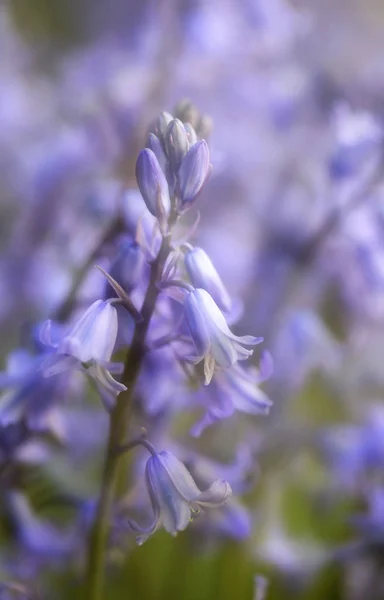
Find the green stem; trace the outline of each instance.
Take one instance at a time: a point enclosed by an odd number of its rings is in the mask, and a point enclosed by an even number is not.
[[[116,450],[125,442],[127,430],[133,406],[134,389],[145,354],[145,343],[150,322],[154,312],[159,292],[158,284],[160,280],[165,263],[170,251],[170,235],[164,237],[156,260],[152,263],[149,283],[141,311],[142,320],[136,324],[131,345],[127,354],[122,380],[128,389],[118,395],[115,407],[111,414],[109,434],[101,486],[101,492],[92,529],[90,534],[88,551],[86,600],[99,600],[103,598],[105,556],[109,527],[110,514],[115,492],[121,455]]]

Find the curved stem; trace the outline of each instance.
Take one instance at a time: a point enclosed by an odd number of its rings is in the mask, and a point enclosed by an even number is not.
[[[122,381],[127,386],[127,390],[119,394],[114,408],[111,413],[109,435],[101,486],[101,492],[94,520],[89,539],[87,563],[87,581],[86,596],[87,600],[99,600],[103,598],[105,554],[109,528],[110,514],[118,478],[121,454],[117,453],[116,449],[124,443],[130,418],[132,412],[135,386],[146,351],[146,338],[151,319],[154,312],[159,292],[158,286],[166,261],[171,249],[170,242],[170,235],[166,235],[163,239],[157,258],[151,265],[150,280],[141,311],[141,321],[136,323],[131,345],[127,354]]]
[[[138,439],[135,439],[120,446],[115,450],[118,455],[122,454],[131,450],[139,446],[145,447],[149,453],[153,456],[157,453],[153,445],[149,441],[144,438],[146,437],[142,437]]]

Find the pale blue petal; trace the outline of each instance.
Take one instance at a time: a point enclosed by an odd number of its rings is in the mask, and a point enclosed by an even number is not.
[[[232,490],[230,485],[227,481],[217,480],[212,483],[212,484],[208,489],[200,493],[199,497],[196,499],[196,503],[201,506],[214,508],[223,504],[232,494]]]

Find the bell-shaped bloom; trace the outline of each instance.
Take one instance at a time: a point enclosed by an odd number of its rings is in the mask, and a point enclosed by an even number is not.
[[[246,360],[254,351],[243,347],[255,345],[263,341],[264,339],[251,336],[237,336],[232,333],[228,326],[224,316],[215,302],[207,291],[199,288],[187,294],[184,305],[187,324],[198,355],[188,358],[193,362],[197,363],[204,359],[205,384],[208,385],[211,381],[216,363],[226,370],[240,360]]]
[[[65,332],[59,340],[53,340],[51,334],[52,322],[47,320],[41,332],[42,341],[55,350],[44,362],[41,368],[46,377],[62,372],[70,368],[79,368],[84,369],[101,385],[103,390],[115,395],[126,389],[124,385],[113,378],[110,372],[119,373],[122,369],[122,365],[118,363],[111,363],[110,361],[115,345],[118,329],[118,321],[116,308],[108,301],[98,300],[92,304],[82,316]]]
[[[196,437],[200,436],[203,430],[217,421],[231,417],[236,412],[241,412],[254,415],[267,415],[272,405],[272,401],[268,397],[258,386],[270,376],[270,365],[265,364],[271,361],[269,354],[266,352],[262,358],[260,370],[254,369],[245,370],[237,364],[230,368],[224,371],[217,371],[209,389],[210,393],[204,402],[207,411],[199,422],[194,425],[190,433]]]
[[[47,521],[39,519],[34,513],[26,497],[18,492],[12,492],[6,497],[8,508],[15,524],[16,534],[22,547],[36,557],[52,560],[62,560],[67,557],[73,549],[74,535],[72,530],[62,531],[57,529]]]
[[[187,272],[193,286],[197,288],[202,288],[208,292],[222,311],[229,312],[232,306],[231,299],[220,277],[208,255],[200,248],[196,247],[189,250],[185,256],[184,261]]]
[[[201,508],[215,508],[221,506],[230,496],[232,492],[230,485],[227,481],[219,480],[214,481],[210,487],[204,491],[200,491],[191,475],[183,463],[178,460],[172,453],[165,451],[158,453],[154,451],[146,464],[145,474],[147,487],[154,513],[153,521],[149,527],[142,527],[132,520],[128,521],[131,528],[139,533],[138,544],[142,543],[161,526],[168,532],[174,535],[186,528],[191,521],[193,516],[199,513]]]
[[[7,360],[7,370],[0,373],[0,388],[5,390],[0,396],[0,421],[1,425],[15,424],[20,421],[24,422],[33,430],[41,429],[50,410],[67,396],[71,385],[70,378],[60,375],[46,379],[41,371],[41,366],[49,354],[45,353],[34,356],[27,351],[20,348],[10,354]],[[2,437],[0,433],[0,447]]]
[[[168,184],[164,173],[161,168],[158,160],[154,152],[147,148],[140,151],[136,164],[136,177],[139,188],[146,205],[151,214],[164,221],[165,217],[169,214],[171,206]]]
[[[209,148],[205,140],[200,140],[191,147],[185,156],[181,163],[178,174],[179,180],[179,190],[182,209],[185,208],[194,201],[201,191],[211,172],[212,168],[210,162]]]

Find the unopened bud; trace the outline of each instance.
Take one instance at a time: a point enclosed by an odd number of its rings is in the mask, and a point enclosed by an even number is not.
[[[175,173],[178,171],[182,161],[189,149],[189,145],[188,136],[183,124],[179,119],[173,119],[168,125],[165,137],[165,143],[166,151],[170,165]]]
[[[202,189],[209,176],[211,171],[210,156],[208,147],[205,140],[200,140],[189,149],[181,164],[179,171],[179,188],[182,207],[193,202]]]
[[[168,215],[170,211],[171,205],[168,186],[166,178],[153,151],[149,149],[143,149],[139,154],[136,165],[136,177],[139,188],[147,207],[150,212],[160,220],[164,215]]]

